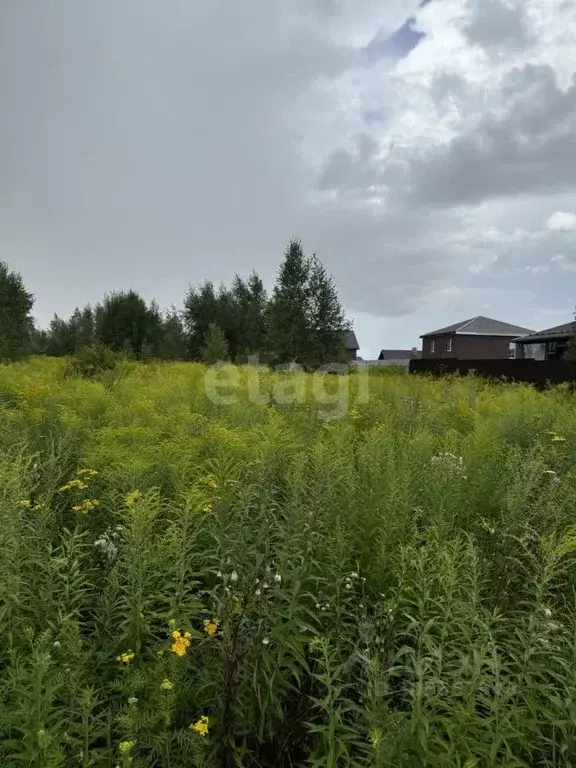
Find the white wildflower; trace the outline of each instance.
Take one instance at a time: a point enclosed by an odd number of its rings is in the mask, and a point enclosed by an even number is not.
[[[239,577],[238,578],[238,574],[236,570],[233,570],[230,576],[230,580],[233,584],[237,582]]]

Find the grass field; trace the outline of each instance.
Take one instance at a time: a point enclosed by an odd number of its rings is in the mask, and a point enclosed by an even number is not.
[[[123,365],[97,379],[65,378],[62,360],[36,359],[0,368],[0,766],[62,766],[226,766],[371,766],[402,767],[575,766],[576,758],[576,406],[566,389],[538,393],[527,387],[489,384],[476,378],[433,380],[377,371],[370,375],[368,395],[359,376],[324,377],[324,386],[340,392],[338,418],[327,418],[312,375],[260,373],[260,402],[253,396],[255,370],[241,368],[229,404],[214,399],[204,367],[194,364]],[[293,405],[277,394],[289,386],[299,395]]]

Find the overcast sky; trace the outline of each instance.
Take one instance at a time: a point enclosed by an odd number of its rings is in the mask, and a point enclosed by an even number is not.
[[[420,334],[481,313],[536,330],[570,320],[576,299],[576,0],[388,0],[0,0],[0,258],[21,272],[36,297],[36,316],[45,325],[54,312],[64,315],[114,289],[133,288],[164,305],[180,305],[188,284],[209,278],[217,282],[255,269],[271,285],[289,237],[300,236],[307,251],[315,251],[332,272],[367,359],[383,348],[416,346]]]

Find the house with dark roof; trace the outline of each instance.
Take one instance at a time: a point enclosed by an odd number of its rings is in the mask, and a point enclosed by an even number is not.
[[[382,349],[378,357],[378,361],[401,361],[402,364],[411,359],[419,359],[421,356],[421,352],[415,348],[409,350],[391,349]]]
[[[521,336],[514,340],[519,350],[519,357],[528,357],[540,360],[558,360],[562,359],[570,339],[576,335],[576,323],[574,321],[540,331]]]
[[[476,360],[485,359],[508,359],[516,356],[516,338],[531,334],[531,330],[507,323],[482,316],[478,316],[422,335],[422,359],[442,359],[447,358],[461,360],[472,359]]]
[[[357,354],[359,347],[358,343],[357,338],[353,330],[349,330],[346,334],[346,350],[348,363],[357,360]]]

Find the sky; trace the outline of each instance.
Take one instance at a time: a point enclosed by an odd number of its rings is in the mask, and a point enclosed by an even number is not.
[[[181,306],[188,285],[211,279],[217,283],[255,269],[271,287],[288,240],[298,236],[309,254],[315,252],[332,274],[366,360],[377,356],[380,349],[419,346],[419,335],[478,314],[536,330],[572,320],[576,289],[576,0],[243,0],[242,4],[223,0],[0,0],[0,258],[19,271],[36,298],[35,315],[45,326],[55,312],[63,316],[113,290],[132,288],[163,306]]]

